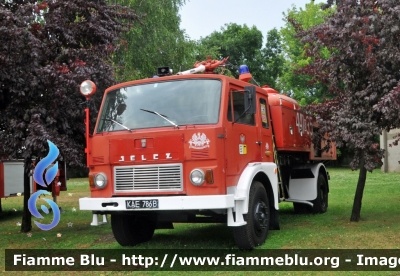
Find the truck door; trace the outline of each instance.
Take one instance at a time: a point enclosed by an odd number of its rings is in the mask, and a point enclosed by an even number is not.
[[[270,122],[268,106],[266,97],[262,96],[258,98],[257,109],[258,109],[256,114],[257,116],[256,120],[259,127],[259,143],[261,154],[261,162],[274,162],[273,154],[272,133],[272,128]]]
[[[229,98],[227,112],[227,116],[226,157],[226,163],[228,182],[228,186],[236,184],[240,175],[249,162],[253,162],[260,161],[259,145],[257,144],[258,138],[256,123],[255,114],[244,114],[245,109],[244,106],[244,91],[243,87],[230,87]]]

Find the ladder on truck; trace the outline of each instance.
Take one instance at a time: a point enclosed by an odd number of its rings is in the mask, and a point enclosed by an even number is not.
[[[275,137],[273,134],[272,136],[273,151],[274,157],[274,162],[277,166],[278,183],[279,195],[279,202],[284,201],[285,201],[285,191],[287,194],[288,190],[288,187],[284,187],[282,179],[280,163],[279,161],[278,154],[275,142]],[[286,188],[286,192],[285,190]]]

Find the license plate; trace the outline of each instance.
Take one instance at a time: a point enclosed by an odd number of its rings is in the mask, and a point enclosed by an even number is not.
[[[158,199],[149,199],[147,200],[126,200],[126,209],[155,209],[159,208],[158,201]]]

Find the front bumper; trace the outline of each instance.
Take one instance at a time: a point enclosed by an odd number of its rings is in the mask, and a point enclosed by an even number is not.
[[[234,208],[235,204],[234,195],[212,195],[208,196],[167,196],[159,197],[161,196],[147,197],[125,197],[103,198],[79,198],[79,206],[80,210],[103,211],[103,212],[114,211],[144,211],[142,210],[151,211],[176,210],[223,209]],[[126,209],[126,200],[154,200],[158,199],[158,208],[152,209]]]

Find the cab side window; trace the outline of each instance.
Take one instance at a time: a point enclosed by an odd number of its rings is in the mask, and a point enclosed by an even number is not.
[[[259,106],[260,110],[260,113],[262,125],[263,128],[269,128],[268,116],[267,105],[266,100],[262,98],[261,97]]]
[[[255,121],[254,114],[247,114],[243,112],[245,112],[244,103],[244,93],[241,91],[232,91],[230,94],[228,105],[228,113],[227,115],[228,121],[232,121],[237,123],[251,125],[255,125]]]

